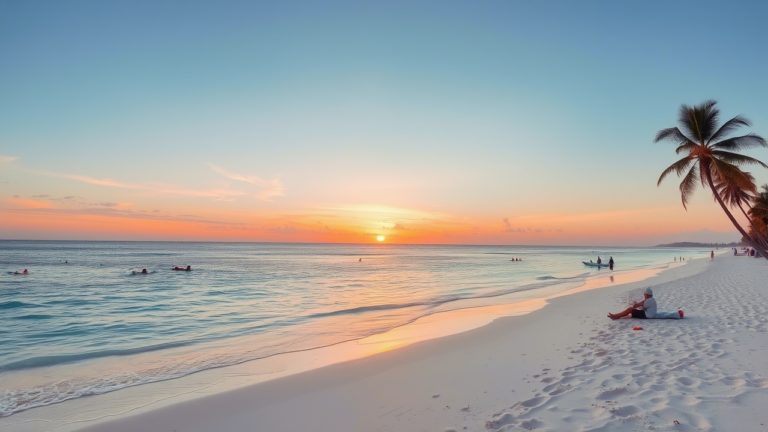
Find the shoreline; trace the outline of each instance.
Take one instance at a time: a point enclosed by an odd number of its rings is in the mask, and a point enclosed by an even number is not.
[[[768,286],[768,267],[753,259],[723,256],[716,260],[702,259],[643,280],[617,286],[612,290],[592,289],[550,299],[549,306],[520,316],[503,317],[473,330],[412,344],[402,348],[160,408],[88,426],[82,431],[184,430],[357,431],[364,430],[397,431],[519,431],[531,429],[554,430],[730,430],[737,423],[740,430],[763,431],[768,419],[763,407],[768,403],[768,365],[761,361],[768,353]],[[603,315],[635,298],[646,285],[652,285],[662,311],[685,306],[685,320],[609,320]],[[631,330],[641,324],[644,331]]]
[[[529,314],[542,308],[552,299],[606,286],[626,284],[644,280],[683,266],[691,261],[680,264],[671,262],[664,266],[618,272],[611,275],[599,275],[581,282],[564,282],[548,288],[576,285],[555,293],[537,292],[539,297],[510,303],[502,296],[507,303],[477,306],[470,305],[447,311],[438,311],[388,331],[363,338],[309,350],[285,353],[230,366],[198,372],[184,377],[126,388],[100,395],[83,397],[21,412],[0,420],[11,430],[50,430],[47,425],[56,424],[55,430],[76,430],[81,427],[141,413],[145,413],[208,396],[222,394],[246,387],[346,362],[357,360],[431,340],[468,332],[487,326],[499,318]]]

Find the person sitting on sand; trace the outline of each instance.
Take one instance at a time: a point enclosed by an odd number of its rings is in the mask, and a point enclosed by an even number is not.
[[[631,315],[632,318],[641,318],[639,319],[653,318],[656,316],[657,308],[656,302],[653,297],[653,293],[650,287],[645,289],[644,296],[644,300],[636,303],[631,307],[617,314],[608,313],[608,317],[614,320],[626,317]]]

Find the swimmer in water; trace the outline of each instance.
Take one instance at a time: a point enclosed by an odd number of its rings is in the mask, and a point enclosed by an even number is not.
[[[191,266],[189,265],[185,268],[179,267],[177,266],[173,268],[173,270],[178,271],[191,271]]]
[[[27,275],[29,274],[27,269],[23,269],[25,270],[22,272],[17,272],[19,271],[14,272],[14,275]]]
[[[141,274],[148,274],[147,270],[146,269],[142,269]]]

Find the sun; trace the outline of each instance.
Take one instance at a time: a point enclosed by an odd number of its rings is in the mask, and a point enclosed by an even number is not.
[[[379,242],[383,242],[385,240],[385,236],[380,235],[376,237],[376,240]]]

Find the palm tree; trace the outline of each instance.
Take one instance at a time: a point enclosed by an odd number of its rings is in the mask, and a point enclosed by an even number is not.
[[[734,131],[743,126],[750,126],[750,122],[742,116],[736,116],[718,127],[719,110],[715,106],[717,102],[711,99],[699,105],[691,107],[684,104],[679,108],[678,121],[683,130],[677,127],[663,129],[657,133],[654,142],[671,141],[677,145],[676,153],[687,155],[663,171],[658,181],[658,186],[668,174],[674,172],[679,176],[688,171],[680,185],[683,206],[687,209],[687,204],[694,192],[698,182],[712,190],[714,196],[732,223],[747,241],[768,260],[768,255],[762,247],[755,242],[739,224],[729,210],[722,197],[718,194],[713,178],[732,185],[728,187],[738,188],[756,194],[756,187],[753,180],[737,166],[745,164],[755,164],[768,168],[768,166],[756,159],[734,152],[741,150],[758,147],[768,147],[768,142],[760,136],[752,133],[741,136],[725,138]]]
[[[754,205],[750,211],[750,214],[754,217],[759,218],[763,220],[768,224],[768,183],[762,186],[763,191],[758,195],[754,198]]]
[[[768,248],[768,184],[762,186],[763,191],[754,198],[754,204],[749,213],[751,216],[751,229],[750,233],[754,233],[753,238],[762,244],[762,246]]]
[[[715,182],[715,187],[718,195],[728,204],[733,208],[738,207],[749,221],[750,217],[744,209],[743,204],[747,204],[748,208],[749,208],[750,203],[756,198],[751,191],[743,189],[736,183],[721,179],[717,179]],[[744,172],[744,174],[754,185],[754,178],[749,172]]]

